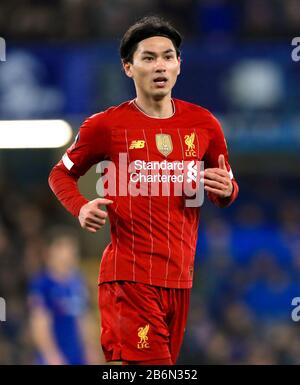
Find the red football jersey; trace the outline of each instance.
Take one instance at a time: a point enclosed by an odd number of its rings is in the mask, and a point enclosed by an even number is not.
[[[60,201],[73,215],[78,216],[80,209],[87,201],[79,192],[77,186],[77,179],[87,171],[92,165],[104,160],[111,161],[115,164],[116,192],[106,196],[115,202],[107,207],[111,226],[111,242],[104,251],[100,267],[99,282],[126,280],[172,288],[190,288],[192,284],[195,252],[197,239],[200,207],[187,207],[185,194],[175,195],[174,188],[166,189],[164,181],[155,179],[159,192],[148,185],[144,193],[138,194],[129,188],[130,193],[126,195],[123,189],[131,182],[136,182],[139,174],[155,173],[155,167],[164,164],[179,164],[183,161],[189,164],[193,161],[204,161],[204,167],[218,167],[218,156],[224,154],[227,168],[233,181],[234,191],[230,198],[221,198],[209,192],[208,197],[219,207],[226,207],[234,201],[238,193],[238,187],[229,165],[226,142],[219,122],[209,111],[199,106],[173,98],[174,114],[168,118],[155,118],[147,115],[138,108],[133,100],[92,116],[83,123],[76,141],[67,151],[60,162],[53,169],[49,178],[50,185]],[[126,167],[130,164],[139,167],[132,180],[133,169]],[[120,165],[120,153],[127,163]],[[159,170],[160,176],[165,171]],[[171,170],[169,174],[177,174]],[[141,187],[138,182],[135,187]]]

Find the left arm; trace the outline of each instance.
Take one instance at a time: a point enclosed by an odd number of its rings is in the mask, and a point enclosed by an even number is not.
[[[199,174],[204,184],[204,189],[208,192],[208,197],[217,207],[226,207],[233,203],[237,197],[239,190],[238,184],[234,178],[228,159],[228,152],[226,142],[221,125],[216,118],[212,117],[213,128],[211,140],[207,151],[204,158],[204,162],[205,170]]]

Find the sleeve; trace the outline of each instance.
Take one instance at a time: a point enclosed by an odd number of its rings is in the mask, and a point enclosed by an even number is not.
[[[32,309],[39,307],[47,308],[48,307],[47,303],[45,290],[43,282],[43,279],[40,277],[35,277],[29,282],[28,289],[28,298],[29,308]]]
[[[229,163],[228,150],[226,140],[224,136],[222,128],[218,120],[212,115],[212,126],[211,139],[206,153],[204,157],[204,168],[215,168],[219,167],[218,162],[219,155],[222,154],[224,155],[226,167],[229,173],[233,187],[233,191],[230,197],[222,198],[211,192],[208,192],[208,197],[212,203],[219,207],[226,207],[232,204],[238,195],[239,189],[238,185],[235,179],[231,168]]]
[[[78,216],[82,206],[88,202],[86,198],[80,194],[77,183],[79,178],[87,172],[91,166],[104,159],[108,158],[110,145],[110,136],[104,118],[104,113],[100,113],[92,116],[85,121],[80,128],[79,132],[74,142],[67,150],[60,161],[55,165],[51,171],[48,179],[50,187],[58,199],[67,210],[74,216]]]

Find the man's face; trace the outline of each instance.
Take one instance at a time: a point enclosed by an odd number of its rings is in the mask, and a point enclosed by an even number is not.
[[[72,273],[77,266],[78,260],[78,246],[75,240],[67,236],[65,237],[61,237],[56,240],[49,246],[48,250],[48,254],[47,263],[51,270],[62,275],[68,275],[71,271]]]
[[[135,86],[138,94],[142,93],[146,96],[151,97],[158,100],[170,94],[180,72],[180,59],[176,57],[176,52],[173,44],[171,40],[165,37],[155,36],[143,40],[139,43],[133,57],[133,63],[124,63],[124,69],[126,74],[134,80]]]

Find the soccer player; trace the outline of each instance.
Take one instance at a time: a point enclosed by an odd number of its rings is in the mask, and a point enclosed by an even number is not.
[[[187,183],[200,177],[210,200],[219,207],[227,207],[237,198],[238,188],[229,164],[226,144],[220,123],[208,110],[197,105],[173,98],[171,92],[180,73],[180,47],[182,38],[178,31],[166,21],[158,17],[151,16],[142,19],[130,27],[121,40],[120,52],[124,73],[133,80],[136,91],[136,98],[89,117],[82,125],[76,140],[53,169],[49,177],[50,186],[60,201],[79,221],[81,226],[91,232],[95,232],[104,226],[108,214],[111,226],[111,242],[103,253],[99,276],[99,305],[101,317],[101,343],[107,361],[121,361],[125,364],[172,365],[176,363],[182,342],[187,319],[193,275],[200,207],[189,207],[186,203],[186,194],[175,194],[168,181],[171,193],[165,193],[165,179],[156,179],[159,191],[145,186],[140,174],[153,176],[155,166],[167,163],[171,167],[183,161],[188,163],[188,172],[184,173]],[[78,191],[77,180],[93,165],[104,160],[113,162],[115,166],[115,181],[128,177],[128,194],[122,190],[127,183],[121,182],[115,195],[112,187],[106,197],[89,201]],[[204,160],[205,171],[193,166]],[[123,154],[131,166],[124,169],[124,160],[119,154]],[[160,177],[165,172],[162,167],[159,171]],[[170,173],[176,176],[174,169]],[[106,205],[107,212],[102,209]]]

